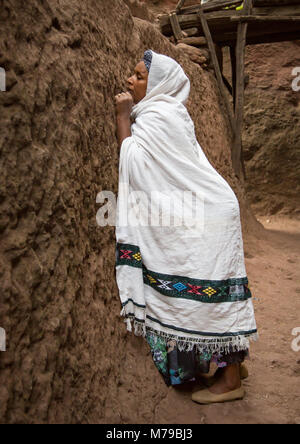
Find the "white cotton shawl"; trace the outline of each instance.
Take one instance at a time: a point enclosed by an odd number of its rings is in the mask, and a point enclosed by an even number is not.
[[[227,182],[211,165],[196,139],[193,123],[185,106],[190,92],[190,82],[180,65],[170,57],[152,52],[152,59],[148,80],[146,96],[132,108],[131,118],[133,122],[131,128],[132,135],[123,140],[120,150],[119,173],[119,187],[116,220],[116,278],[122,306],[121,314],[127,323],[127,329],[132,332],[132,322],[135,334],[145,336],[150,330],[166,339],[176,339],[180,350],[191,350],[195,344],[199,351],[223,351],[248,349],[250,339],[258,339],[251,294],[245,268],[239,204],[235,194]],[[150,223],[149,208],[167,218],[167,223],[160,220],[154,225]],[[194,193],[192,200],[182,199],[183,191]],[[172,217],[185,217],[182,224],[175,226]],[[196,201],[199,211],[195,218],[192,208]],[[168,226],[168,215],[171,222]]]

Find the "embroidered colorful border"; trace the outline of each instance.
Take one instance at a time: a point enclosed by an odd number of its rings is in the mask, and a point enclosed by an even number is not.
[[[142,268],[142,260],[140,251],[139,247],[131,244],[117,243],[116,246],[116,266],[119,265],[128,265],[139,268]]]
[[[116,254],[116,265],[129,265],[143,269],[143,279],[145,284],[150,286],[160,293],[166,296],[191,300],[208,303],[217,303],[243,301],[252,297],[247,277],[239,278],[230,278],[226,280],[208,280],[196,279],[183,276],[165,274],[152,271],[146,268],[143,263],[139,247],[129,244],[117,243]]]
[[[165,296],[188,299],[201,302],[214,303],[244,301],[252,297],[248,284],[248,280],[247,277],[243,278],[214,281],[196,279],[180,276],[170,275],[154,272],[143,267],[144,283],[150,286]]]

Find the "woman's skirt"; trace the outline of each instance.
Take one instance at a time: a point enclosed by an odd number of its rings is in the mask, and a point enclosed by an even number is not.
[[[180,351],[175,340],[165,340],[151,332],[147,332],[146,339],[150,347],[153,360],[158,370],[162,376],[167,386],[180,384],[197,380],[201,373],[208,373],[210,369],[210,363],[214,362],[217,366],[221,368],[231,364],[239,363],[243,362],[246,357],[249,357],[249,350],[231,351],[225,354],[217,353],[200,353],[196,351],[195,347],[190,351]]]

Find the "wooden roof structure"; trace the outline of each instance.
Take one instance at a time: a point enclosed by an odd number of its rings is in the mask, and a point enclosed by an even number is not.
[[[300,39],[300,0],[253,0],[253,9],[250,17],[245,14],[245,9],[240,10],[232,9],[224,9],[224,7],[235,6],[241,5],[242,0],[228,1],[211,0],[213,1],[206,3],[201,7],[204,13],[211,32],[214,38],[214,42],[222,46],[228,46],[235,43],[236,37],[237,26],[239,22],[247,22],[248,24],[246,44],[273,43],[271,42],[287,41]],[[185,31],[194,28],[198,28],[191,35],[204,36],[204,32],[197,18],[197,13],[202,5],[198,5],[185,7],[181,6],[175,10],[181,30]],[[173,35],[172,27],[169,15],[163,15],[159,18],[161,31],[164,35],[169,36]],[[178,3],[183,5],[184,1]]]
[[[245,45],[300,40],[300,0],[212,0],[202,5],[198,4],[184,7],[185,0],[179,0],[176,9],[170,13],[159,17],[161,33],[169,37],[173,35],[176,42],[184,43],[198,47],[206,44],[209,48],[220,92],[224,102],[234,138],[231,155],[234,171],[239,178],[242,170],[245,177],[245,170],[242,149],[242,136],[245,77],[244,71],[245,59]],[[215,50],[229,45],[232,68],[232,87],[224,76]],[[226,86],[233,96],[234,109],[232,110],[226,91]],[[236,10],[236,7],[242,4],[244,8]]]

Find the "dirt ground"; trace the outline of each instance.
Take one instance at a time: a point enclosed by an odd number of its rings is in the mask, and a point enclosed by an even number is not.
[[[300,221],[281,216],[258,217],[265,228],[265,236],[258,239],[247,238],[247,242],[244,241],[246,267],[250,286],[252,292],[259,335],[259,341],[252,343],[250,351],[250,360],[246,361],[250,376],[243,383],[247,394],[243,400],[223,404],[199,405],[190,400],[191,393],[200,388],[193,383],[176,389],[170,387],[165,398],[156,406],[155,417],[157,422],[170,424],[199,423],[209,424],[228,423],[258,424],[265,423],[300,424],[300,418],[300,353],[292,350],[291,343],[296,338],[292,334],[293,329],[300,326],[300,287],[299,264],[300,242]]]

